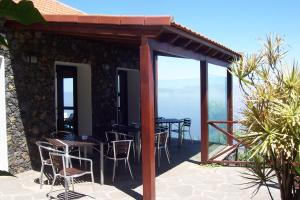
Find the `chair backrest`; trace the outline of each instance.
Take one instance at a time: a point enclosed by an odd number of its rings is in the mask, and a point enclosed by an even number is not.
[[[63,170],[64,174],[63,174],[65,177],[66,173],[66,158],[65,154],[56,153],[54,152],[50,152],[49,154],[50,158],[53,171],[54,175],[55,174],[59,173],[59,171]]]
[[[43,141],[37,141],[36,144],[38,147],[41,161],[43,162],[47,160],[48,158],[49,160],[49,154],[50,152],[65,153],[62,151],[60,151],[53,148],[53,145],[47,142]]]
[[[185,126],[190,127],[191,125],[191,119],[190,118],[187,118],[183,119],[183,126]]]
[[[50,135],[51,137],[56,138],[62,138],[68,135],[73,135],[73,133],[68,131],[53,131],[55,132],[51,132]]]
[[[118,133],[114,131],[107,131],[105,132],[106,142],[108,142],[109,143],[113,141],[117,141],[118,139]]]
[[[159,144],[158,145],[158,146],[165,145],[167,144],[168,140],[168,132],[164,131],[165,132],[160,132],[155,134],[155,143]]]
[[[132,141],[133,140],[120,140],[116,141],[112,141],[113,147],[113,153],[115,160],[118,156],[118,158],[128,158],[129,156],[130,149]]]

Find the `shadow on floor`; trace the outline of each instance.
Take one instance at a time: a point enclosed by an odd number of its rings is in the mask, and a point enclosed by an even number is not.
[[[104,184],[113,186],[135,199],[142,199],[142,195],[134,190],[136,188],[142,185],[142,175],[141,162],[135,161],[131,157],[130,164],[133,172],[134,180],[131,179],[129,172],[127,168],[125,168],[124,162],[119,162],[116,171],[115,181],[112,183],[113,165],[113,161],[109,160],[105,160],[104,167]],[[186,141],[181,147],[178,147],[177,139],[172,139],[169,146],[170,156],[170,160],[171,164],[168,163],[164,150],[162,150],[161,155],[161,165],[159,168],[156,164],[156,176],[159,176],[186,161],[197,164],[200,164],[200,156],[199,152],[200,148],[200,143],[196,141],[192,143],[190,141]],[[100,182],[99,168],[99,155],[95,154],[90,156],[93,158],[94,168],[93,166],[94,172],[95,182],[98,183]],[[51,168],[45,168],[44,184],[52,184],[53,177]],[[75,184],[83,182],[90,182],[91,180],[89,175],[78,178],[75,179]],[[81,198],[86,195],[74,192],[70,192],[70,199],[76,199]],[[64,184],[63,180],[60,180],[55,183],[55,185]],[[39,185],[39,177],[34,181]],[[57,195],[58,198],[65,197]],[[157,164],[157,156],[156,158],[156,162]],[[63,193],[59,195],[65,195]]]

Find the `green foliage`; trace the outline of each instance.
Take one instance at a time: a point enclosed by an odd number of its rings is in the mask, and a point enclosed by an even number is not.
[[[10,20],[14,20],[19,23],[23,25],[29,25],[37,23],[44,23],[45,21],[43,17],[37,9],[36,9],[31,1],[23,0],[22,0],[18,3],[13,2],[15,1],[9,0],[0,0],[0,18],[4,19],[5,20],[9,19]],[[0,37],[0,45],[4,45],[7,46],[7,44],[3,36],[1,34]]]
[[[300,70],[295,62],[290,66],[283,64],[283,59],[287,52],[284,47],[285,47],[283,39],[277,36],[268,36],[261,50],[257,53],[235,61],[231,66],[232,72],[240,81],[240,85],[244,95],[244,101],[245,107],[242,113],[242,125],[246,128],[240,138],[251,147],[249,151],[251,155],[250,158],[257,156],[263,157],[265,162],[270,163],[270,165],[275,172],[279,183],[282,199],[294,199],[293,180],[294,169],[292,164],[295,160],[300,142]]]
[[[248,160],[254,163],[250,165],[249,164],[248,171],[244,172],[242,172],[242,177],[249,181],[243,184],[247,185],[249,185],[245,188],[256,187],[252,195],[256,195],[262,186],[266,186],[270,195],[271,199],[273,199],[272,195],[269,189],[269,184],[273,182],[273,178],[276,176],[272,168],[269,167],[266,163],[263,157],[258,156],[255,156]],[[248,155],[247,153],[246,156]]]

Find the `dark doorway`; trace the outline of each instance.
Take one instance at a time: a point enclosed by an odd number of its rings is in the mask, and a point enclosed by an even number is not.
[[[77,68],[68,66],[56,65],[57,83],[57,130],[69,131],[77,135],[78,131],[78,121],[77,98]]]
[[[127,72],[122,70],[118,70],[117,85],[117,94],[118,110],[117,108],[118,114],[118,124],[128,124],[128,101],[127,86],[128,88],[127,81]]]

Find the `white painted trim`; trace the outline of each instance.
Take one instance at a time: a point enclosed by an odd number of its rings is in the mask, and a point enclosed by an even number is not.
[[[6,123],[6,107],[5,88],[5,61],[3,56],[0,56],[0,102],[0,170],[8,171],[8,150]]]

